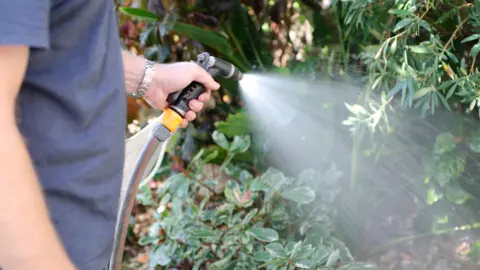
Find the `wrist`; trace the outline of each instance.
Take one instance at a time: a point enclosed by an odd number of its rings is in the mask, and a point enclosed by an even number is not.
[[[124,77],[126,90],[127,94],[133,95],[137,97],[145,97],[147,94],[147,92],[151,92],[151,85],[155,76],[154,74],[158,64],[143,57],[135,55],[129,52],[123,51],[122,58],[123,56],[124,73]]]
[[[139,85],[134,94],[134,96],[141,98],[145,97],[145,96],[149,90],[151,91],[152,87],[151,86],[153,78],[154,80],[155,74],[155,70],[157,66],[158,65],[154,62],[147,59],[143,59],[144,65],[143,71],[143,75]]]

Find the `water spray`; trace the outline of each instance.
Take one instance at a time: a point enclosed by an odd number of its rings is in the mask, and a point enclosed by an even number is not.
[[[190,109],[188,105],[190,101],[198,97],[207,90],[203,85],[197,82],[193,82],[185,88],[179,91],[170,94],[167,98],[168,107],[164,111],[160,117],[160,122],[154,124],[152,131],[137,161],[130,178],[124,191],[125,195],[121,196],[119,214],[117,221],[115,233],[113,253],[109,265],[109,270],[120,270],[122,262],[125,241],[136,193],[141,182],[152,177],[149,167],[154,157],[158,157],[157,165],[161,160],[165,151],[165,147],[166,143],[171,136],[179,127],[186,113]],[[197,56],[197,63],[203,68],[213,77],[221,76],[227,78],[239,81],[243,78],[242,72],[232,64],[221,59],[211,56],[207,53],[203,53]]]

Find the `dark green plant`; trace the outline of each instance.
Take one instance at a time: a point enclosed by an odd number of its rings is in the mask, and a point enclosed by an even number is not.
[[[349,182],[350,189],[342,189],[341,202],[361,211],[350,211],[335,215],[332,201],[324,204],[329,211],[317,215],[336,221],[343,231],[332,234],[332,225],[328,226],[321,245],[311,245],[312,249],[332,248],[332,238],[351,234],[349,242],[342,237],[356,255],[366,248],[361,241],[364,223],[375,210],[370,206],[379,204],[379,193],[386,199],[408,186],[419,194],[412,194],[416,201],[425,202],[427,210],[417,215],[431,221],[426,228],[435,227],[437,217],[443,217],[442,226],[450,227],[461,226],[463,221],[453,221],[457,208],[447,215],[444,210],[446,202],[451,207],[477,203],[480,196],[480,183],[476,180],[480,137],[476,128],[459,128],[445,127],[429,133],[423,141],[411,143],[423,149],[403,149],[404,144],[394,141],[405,131],[405,115],[416,119],[442,113],[470,114],[473,124],[478,116],[480,78],[477,58],[480,51],[480,1],[453,0],[399,1],[373,0],[332,0],[328,10],[321,11],[324,1],[293,1],[289,11],[285,4],[289,1],[276,0],[259,6],[260,1],[233,1],[203,0],[191,6],[184,4],[157,12],[153,10],[122,8],[124,12],[147,23],[138,40],[147,57],[162,62],[190,60],[205,49],[236,64],[244,71],[267,70],[311,77],[332,78],[334,65],[340,74],[348,74],[357,63],[367,82],[356,103],[346,105],[350,115],[344,122],[353,133],[353,140],[350,176],[339,182]],[[142,203],[158,206],[160,199],[173,207],[158,213],[156,226],[151,237],[141,240],[154,247],[152,260],[169,258],[171,265],[193,267],[198,250],[208,250],[201,265],[226,262],[247,268],[250,262],[257,267],[265,262],[256,261],[243,245],[237,252],[229,234],[246,235],[263,257],[274,256],[275,248],[286,250],[299,241],[302,248],[320,230],[317,221],[308,222],[302,210],[331,195],[323,189],[302,183],[301,177],[290,178],[277,171],[265,167],[261,142],[245,135],[252,131],[246,114],[240,113],[241,107],[236,83],[220,80],[223,87],[216,98],[215,108],[205,117],[198,117],[194,127],[182,133],[171,155],[176,155],[174,167],[180,172],[168,179],[160,193],[141,193]],[[291,10],[299,11],[296,21],[309,20],[313,29],[313,46],[305,46],[305,61],[295,60],[295,50],[289,54],[291,60],[281,67],[272,67],[272,56],[283,49],[273,31],[273,26],[289,30]],[[274,207],[281,207],[288,216],[280,229],[272,220],[274,212],[265,212],[257,227],[276,230],[279,240],[267,243],[258,240],[248,232],[257,223],[241,224],[249,212],[257,208],[256,216],[272,202],[264,199],[268,191],[251,189],[255,179],[263,179],[273,172],[287,183],[274,193]],[[315,201],[305,205],[282,199],[282,188],[300,188],[305,186],[314,191]],[[371,187],[375,183],[378,171],[364,177],[360,172],[367,163],[373,171],[383,167],[369,164],[370,160],[396,171],[387,177],[390,182],[400,181],[393,186]],[[201,239],[192,240],[190,225],[212,234],[206,245]],[[214,204],[227,212],[228,220],[216,227]],[[419,131],[424,129],[423,120],[411,121]],[[173,241],[177,232],[191,242]],[[228,95],[231,102],[222,102],[222,95]],[[285,48],[293,43],[287,34]],[[177,223],[178,231],[164,220]],[[178,159],[187,162],[178,170]],[[309,172],[317,179],[325,174]],[[219,185],[220,174],[228,178]],[[401,238],[386,243],[397,243],[405,240]],[[421,158],[412,165],[408,159]],[[462,122],[460,116],[449,122]],[[211,176],[207,173],[213,170],[219,175]],[[372,249],[383,251],[384,245]],[[154,234],[160,231],[163,235],[159,238]],[[191,147],[191,141],[197,142],[196,147]],[[274,262],[285,263],[284,258]],[[324,254],[332,255],[332,249]]]
[[[367,64],[368,74],[368,85],[366,91],[387,91],[387,99],[398,96],[398,102],[400,106],[410,108],[420,108],[423,115],[428,112],[434,113],[437,108],[441,106],[449,110],[457,104],[463,104],[466,112],[477,111],[477,86],[480,79],[476,63],[476,57],[480,50],[478,29],[480,20],[479,14],[480,2],[466,3],[462,1],[378,1],[361,0],[357,1],[346,1],[348,13],[344,24],[354,29],[366,31],[366,35],[374,36],[376,40],[366,46],[360,57]],[[388,16],[370,19],[369,15],[386,12]]]
[[[142,193],[142,203],[156,206],[155,222],[151,226],[149,234],[140,239],[140,244],[151,246],[150,261],[150,268],[160,265],[168,268],[175,267],[185,267],[192,269],[377,269],[367,264],[355,263],[347,247],[335,236],[332,221],[335,217],[335,209],[332,205],[340,191],[339,179],[343,174],[333,166],[327,171],[323,173],[312,170],[306,170],[296,177],[289,177],[274,168],[270,168],[263,172],[253,172],[241,161],[234,161],[237,155],[250,152],[251,140],[249,134],[233,135],[230,139],[218,130],[213,133],[212,138],[218,147],[213,151],[200,150],[184,172],[173,174],[154,193]],[[221,163],[212,163],[220,154],[224,157]],[[226,123],[218,123],[221,128]]]
[[[456,114],[460,124],[466,119],[478,118],[478,108],[480,75],[476,59],[480,49],[479,18],[480,1],[380,1],[360,0],[358,1],[342,1],[347,12],[344,22],[345,27],[352,33],[352,38],[371,36],[358,58],[365,62],[367,69],[365,88],[357,104],[347,105],[351,115],[344,123],[353,132],[355,145],[352,160],[358,160],[361,153],[355,150],[365,142],[364,138],[377,133],[376,138],[390,136],[397,127],[389,122],[400,111],[420,116],[435,115],[437,111],[450,111],[476,115],[468,116]],[[434,144],[431,152],[421,153],[425,161],[424,182],[428,188],[426,197],[428,204],[432,204],[445,197],[456,204],[464,204],[472,195],[462,187],[461,181],[475,183],[474,175],[467,172],[468,163],[476,162],[476,157],[467,154],[477,153],[477,133],[469,132],[455,136],[447,132],[436,134],[429,143]],[[356,170],[353,170],[351,182],[355,183]],[[398,151],[385,145],[387,151]],[[382,12],[388,16],[376,16]]]

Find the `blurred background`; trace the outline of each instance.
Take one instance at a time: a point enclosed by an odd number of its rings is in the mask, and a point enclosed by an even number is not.
[[[183,0],[116,0],[119,30],[124,48],[160,63],[196,60],[198,54],[204,51],[233,63],[246,74],[258,74],[257,86],[219,79],[222,86],[188,128],[179,130],[170,141],[164,160],[154,180],[140,189],[134,209],[124,257],[126,269],[426,269],[480,269],[480,242],[477,233],[480,222],[480,181],[479,176],[480,128],[478,122],[480,99],[477,56],[480,51],[480,1],[453,0]],[[127,133],[132,136],[160,113],[141,101],[128,96]],[[257,99],[250,92],[252,88],[277,108],[276,116],[254,114]],[[275,118],[287,119],[282,123],[272,123]],[[298,102],[294,106],[288,102],[296,98]]]

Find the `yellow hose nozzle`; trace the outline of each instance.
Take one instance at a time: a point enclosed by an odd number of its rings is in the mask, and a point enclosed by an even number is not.
[[[182,123],[183,117],[176,112],[172,109],[171,108],[167,108],[163,113],[162,115],[161,124],[167,128],[171,133],[173,133],[177,130],[181,123]]]
[[[153,130],[153,136],[157,138],[160,142],[165,142],[170,136],[173,133],[179,128],[182,122],[183,118],[183,117],[172,109],[171,108],[167,108],[163,113],[161,117],[160,123],[156,125],[155,126]]]

